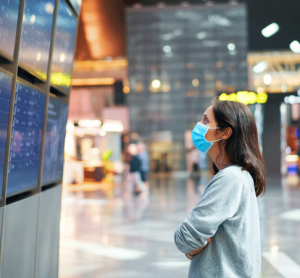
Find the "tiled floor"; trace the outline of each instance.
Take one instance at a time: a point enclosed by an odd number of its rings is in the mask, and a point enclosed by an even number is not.
[[[120,197],[104,198],[102,192],[64,192],[62,206],[60,253],[60,278],[77,278],[81,277],[94,278],[127,278],[187,277],[189,262],[177,249],[173,242],[174,231],[200,199],[205,186],[200,184],[205,181],[196,182],[190,179],[178,178],[152,178],[150,184],[150,196],[141,195],[124,199]],[[275,179],[269,179],[266,195],[259,200],[261,223],[262,257],[262,278],[277,278],[281,277],[292,278],[300,277],[300,188],[285,186],[285,180]]]

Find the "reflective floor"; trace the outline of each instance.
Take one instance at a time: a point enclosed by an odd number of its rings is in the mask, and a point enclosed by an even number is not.
[[[63,192],[62,209],[60,251],[60,278],[77,278],[82,277],[95,278],[118,278],[125,277],[136,278],[159,277],[168,278],[187,277],[189,264],[189,260],[177,250],[173,242],[174,231],[185,218],[200,199],[205,186],[206,181],[189,179],[181,177],[167,178],[160,177],[150,179],[150,194],[124,198],[120,197],[120,191],[116,190],[115,197],[106,198],[101,191],[85,192]],[[261,226],[262,256],[262,277],[278,277],[295,278],[300,276],[300,187],[295,186],[291,187],[286,185],[286,180],[274,179],[269,179],[267,185],[267,191],[264,197],[259,199]]]

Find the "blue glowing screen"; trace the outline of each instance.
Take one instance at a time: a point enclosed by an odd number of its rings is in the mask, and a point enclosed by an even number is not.
[[[3,179],[4,169],[5,155],[6,149],[7,133],[9,118],[10,103],[11,97],[11,93],[12,77],[0,71],[0,195],[2,195]]]
[[[13,58],[14,51],[15,45],[16,33],[18,17],[19,5],[20,0],[1,0],[0,5],[0,52],[11,59]]]
[[[64,92],[68,94],[70,89],[71,83],[71,78],[73,61],[75,44],[77,25],[77,20],[72,13],[64,1],[61,0],[59,4],[57,23],[55,37],[55,42],[52,62],[52,66],[51,85],[63,90]]]
[[[8,196],[36,187],[38,183],[39,170],[43,124],[46,97],[45,94],[19,82],[17,84],[15,98],[14,102],[13,121],[10,152],[9,159],[7,193]]]
[[[62,180],[64,157],[64,147],[66,130],[66,126],[68,114],[68,105],[60,100],[51,96],[50,96],[48,108],[47,125],[46,129],[45,144],[44,154],[43,169],[43,173],[42,184],[44,185],[56,182],[60,182]]]
[[[43,80],[47,80],[47,71],[49,56],[50,44],[53,21],[53,16],[55,0],[26,0],[25,3],[21,41],[19,60],[21,66],[34,75]]]

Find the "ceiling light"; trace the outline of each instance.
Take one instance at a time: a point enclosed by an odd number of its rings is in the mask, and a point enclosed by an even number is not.
[[[173,31],[173,35],[175,36],[179,36],[182,35],[182,31],[180,29],[176,29],[178,30]]]
[[[128,86],[124,86],[123,88],[123,92],[126,94],[128,94],[130,91],[130,87]]]
[[[163,50],[165,53],[169,53],[173,50],[172,49],[169,45],[165,45],[163,48]]]
[[[270,85],[272,82],[272,78],[270,74],[266,74],[265,76],[264,74],[263,81],[266,85]]]
[[[99,132],[99,135],[103,137],[106,136],[106,130],[102,128],[101,128]]]
[[[284,93],[288,92],[287,91],[287,85],[286,84],[282,84],[281,87],[281,91]]]
[[[107,132],[122,132],[124,130],[122,122],[117,120],[105,120],[103,125],[103,129]]]
[[[261,32],[264,37],[270,37],[276,33],[277,33],[279,29],[279,25],[277,23],[273,23],[269,25],[263,29],[262,30]]]
[[[100,127],[101,125],[101,121],[99,120],[81,120],[78,122],[78,126],[83,127]]]
[[[228,50],[233,51],[237,48],[236,47],[235,44],[231,43],[230,42],[227,46]]]
[[[295,40],[296,41],[293,41],[290,45],[290,49],[295,53],[300,53],[300,44],[299,42]]]
[[[267,67],[268,65],[269,64],[265,61],[259,63],[253,67],[253,72],[258,74],[259,73],[263,72]]]
[[[173,36],[172,34],[166,34],[162,36],[163,38],[163,40],[170,40],[174,37]]]
[[[205,32],[199,32],[196,36],[196,38],[200,40],[206,38],[207,37],[207,33]]]
[[[154,79],[151,84],[153,88],[157,89],[160,88],[161,85],[161,81],[157,79]]]
[[[195,87],[199,86],[199,80],[197,79],[193,79],[192,82],[193,86]]]
[[[222,26],[231,26],[231,21],[227,18],[217,14],[213,14],[208,16],[208,21],[214,24]],[[209,2],[211,2],[210,0]],[[208,3],[207,1],[206,3]]]
[[[257,89],[257,93],[263,93],[264,91],[264,89],[262,87],[258,87]]]

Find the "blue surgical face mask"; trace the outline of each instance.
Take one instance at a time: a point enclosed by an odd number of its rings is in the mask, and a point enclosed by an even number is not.
[[[216,141],[208,142],[205,137],[205,136],[209,129],[219,129],[219,127],[213,127],[211,128],[205,125],[200,122],[198,122],[194,128],[192,132],[192,139],[195,146],[198,150],[204,153],[206,153],[209,151],[212,146],[214,142],[222,140],[223,139],[214,140]]]

